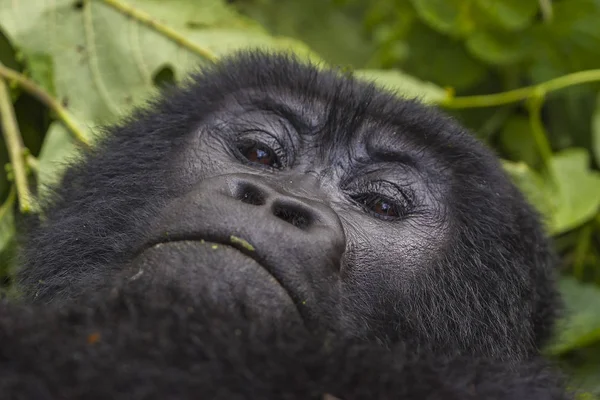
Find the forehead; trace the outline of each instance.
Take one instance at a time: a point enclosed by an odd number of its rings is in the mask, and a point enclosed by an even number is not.
[[[280,126],[290,125],[304,143],[318,144],[321,156],[336,158],[341,153],[348,155],[347,151],[351,151],[355,155],[384,157],[387,161],[399,161],[410,164],[415,160],[434,157],[436,138],[445,143],[441,136],[446,134],[447,126],[442,123],[436,124],[434,118],[429,117],[427,110],[414,102],[398,100],[392,96],[377,91],[374,87],[346,79],[336,77],[336,81],[330,82],[331,92],[314,80],[310,81],[312,91],[305,87],[302,92],[294,84],[277,86],[271,85],[259,88],[244,88],[225,96],[217,114],[221,114],[219,121],[227,125],[240,124],[240,129],[249,124],[263,125],[268,129]],[[275,121],[286,121],[282,125]]]
[[[457,124],[441,114],[413,100],[403,99],[390,92],[378,89],[372,84],[360,81],[331,69],[300,63],[292,58],[283,55],[271,56],[250,53],[228,60],[213,70],[215,75],[207,77],[215,81],[220,90],[213,90],[212,93],[236,93],[239,101],[245,102],[248,107],[260,107],[264,110],[279,112],[282,116],[302,119],[300,122],[316,127],[322,127],[324,131],[340,138],[359,132],[361,127],[368,127],[375,131],[405,133],[405,139],[409,136],[418,141],[425,140],[430,147],[438,142],[445,144],[456,142],[454,146],[460,146],[465,133]]]

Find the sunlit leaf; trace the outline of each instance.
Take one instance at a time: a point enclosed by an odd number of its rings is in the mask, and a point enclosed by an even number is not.
[[[134,106],[142,103],[155,88],[152,77],[166,65],[171,65],[178,80],[202,63],[207,63],[207,58],[159,30],[139,22],[134,18],[101,2],[94,1],[78,3],[71,0],[58,0],[50,2],[22,0],[0,0],[0,13],[3,27],[11,39],[18,44],[26,58],[45,53],[52,59],[54,67],[54,85],[59,100],[80,120],[92,126],[99,122],[113,121],[126,113]],[[205,55],[220,56],[248,46],[282,50],[290,50],[307,55],[309,51],[304,45],[291,39],[274,38],[266,33],[263,28],[241,17],[221,0],[184,1],[137,0],[122,3],[150,16],[186,40],[201,48]]]

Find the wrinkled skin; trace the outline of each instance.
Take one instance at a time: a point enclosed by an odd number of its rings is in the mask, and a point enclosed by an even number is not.
[[[303,332],[326,343],[366,342],[393,348],[424,349],[440,357],[498,358],[511,364],[533,358],[551,330],[558,302],[552,276],[553,258],[538,217],[503,172],[495,156],[453,120],[414,101],[403,100],[334,72],[300,64],[288,57],[249,53],[230,58],[195,75],[184,87],[168,91],[158,100],[109,130],[93,151],[69,169],[45,211],[46,219],[30,229],[23,255],[22,285],[33,301],[65,307],[89,297],[106,298],[117,286],[129,293],[131,286],[152,305],[165,289],[174,287],[190,303],[232,312],[232,324],[239,320],[238,309],[254,331]]]

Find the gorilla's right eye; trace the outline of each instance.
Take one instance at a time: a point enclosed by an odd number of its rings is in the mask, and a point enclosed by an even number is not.
[[[281,163],[279,158],[274,150],[265,144],[251,140],[247,140],[238,144],[238,150],[246,160],[253,164],[258,164],[275,168],[281,168]]]

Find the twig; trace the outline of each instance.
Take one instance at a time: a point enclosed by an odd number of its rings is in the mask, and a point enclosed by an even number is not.
[[[11,101],[9,89],[4,78],[0,77],[0,117],[2,125],[3,133],[13,171],[15,186],[16,186],[20,209],[21,213],[29,213],[33,211],[33,199],[28,185],[26,171],[24,154],[25,150],[18,127],[13,105]]]
[[[559,77],[539,84],[499,93],[495,94],[457,97],[449,97],[440,101],[439,105],[443,107],[452,109],[475,108],[497,106],[511,103],[527,99],[540,91],[546,93],[579,84],[600,81],[600,69],[589,70],[577,72]]]
[[[36,98],[56,114],[58,118],[67,128],[73,135],[75,139],[87,146],[90,146],[90,142],[79,127],[74,118],[60,103],[43,89],[28,78],[18,72],[8,68],[0,64],[0,77],[16,83],[28,93]]]

